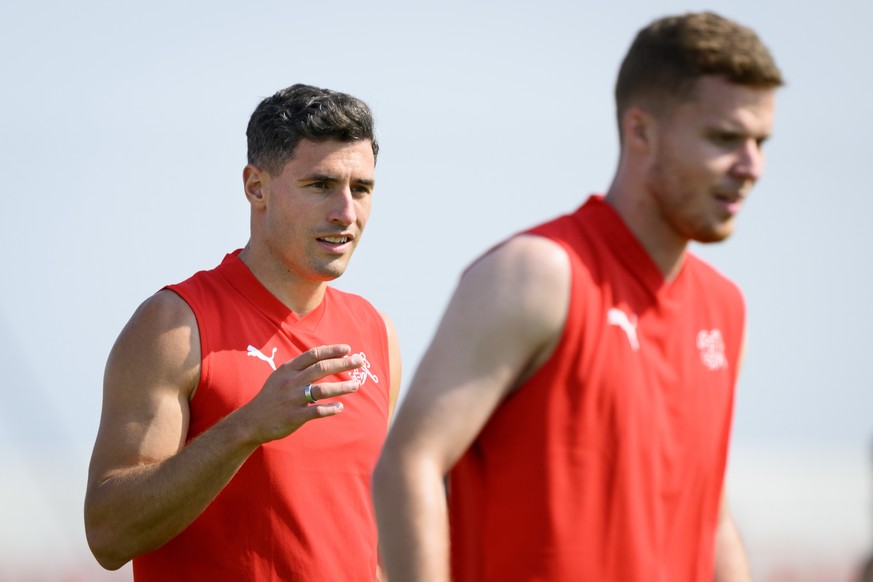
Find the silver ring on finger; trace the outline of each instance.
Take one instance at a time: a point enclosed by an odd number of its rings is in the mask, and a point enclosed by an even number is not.
[[[312,392],[313,384],[307,384],[304,390],[304,394],[307,402],[313,404],[317,402],[317,399],[313,397]]]

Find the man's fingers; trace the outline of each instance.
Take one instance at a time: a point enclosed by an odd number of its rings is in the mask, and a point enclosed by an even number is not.
[[[348,355],[351,351],[350,346],[343,344],[336,344],[315,347],[309,350],[283,365],[301,372],[313,367],[322,373],[320,377],[358,367],[363,363],[358,355]]]
[[[309,415],[309,421],[336,415],[342,412],[344,407],[342,402],[334,401],[328,401],[322,402],[322,399],[327,399],[351,393],[356,392],[360,386],[357,380],[352,380],[344,382],[337,382],[318,384],[308,384],[310,396],[317,402],[306,404],[306,411]]]
[[[328,376],[356,369],[363,365],[363,360],[361,356],[357,354],[338,358],[324,359],[318,361],[307,368],[302,374],[311,381],[317,381]]]
[[[316,363],[322,360],[346,356],[351,350],[350,346],[343,344],[334,344],[315,347],[304,352],[295,358],[285,363],[282,367],[288,367],[297,371],[302,371]]]
[[[352,380],[341,382],[331,382],[316,384],[310,384],[304,388],[304,397],[306,401],[313,404],[318,401],[355,392],[360,386],[357,380]],[[309,397],[305,397],[308,391]]]
[[[340,413],[343,409],[343,404],[340,402],[332,402],[332,403],[313,405],[309,406],[309,411],[313,416],[310,420],[332,416]]]

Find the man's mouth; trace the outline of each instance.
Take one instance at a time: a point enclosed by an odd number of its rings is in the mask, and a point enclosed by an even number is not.
[[[333,244],[345,244],[351,241],[351,237],[345,236],[326,236],[324,237],[319,237],[318,240],[326,242]]]
[[[720,193],[715,195],[717,199],[723,202],[729,203],[733,203],[742,201],[744,197],[738,193]]]
[[[732,215],[738,213],[745,199],[745,194],[741,192],[720,192],[722,193],[717,193],[715,197],[718,202],[726,211]]]

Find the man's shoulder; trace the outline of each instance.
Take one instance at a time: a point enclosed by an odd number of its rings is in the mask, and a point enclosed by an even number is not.
[[[133,365],[143,359],[153,358],[154,368],[166,366],[165,370],[193,370],[196,365],[196,358],[192,359],[194,352],[199,353],[197,320],[190,306],[178,294],[166,289],[161,289],[140,304],[120,334],[110,355],[110,363],[114,362],[123,366]]]
[[[555,216],[516,232],[491,247],[481,254],[464,270],[464,275],[484,262],[504,263],[508,266],[523,269],[542,267],[547,270],[553,268],[564,269],[567,255],[572,249],[574,236],[583,224],[584,211],[588,202],[572,213]]]
[[[193,308],[197,310],[198,306],[215,308],[233,300],[245,297],[250,301],[257,303],[259,298],[263,299],[264,290],[259,281],[243,262],[238,258],[239,250],[227,254],[219,264],[213,267],[200,270],[183,280],[166,285],[162,290],[168,290],[177,294]]]
[[[196,319],[190,306],[184,298],[170,288],[163,288],[146,299],[138,308],[134,314],[132,321],[141,320],[160,327],[166,327],[171,328],[183,324],[196,326]]]
[[[533,277],[559,274],[567,268],[567,250],[559,241],[531,232],[526,231],[515,235],[488,250],[469,266],[464,273],[466,277],[470,272],[490,273],[492,277],[513,279],[522,285]]]
[[[596,229],[615,222],[618,216],[602,195],[593,194],[574,210],[545,220],[526,229],[523,233],[528,234],[535,234],[558,240],[571,239],[576,239],[581,235],[592,229]]]
[[[244,266],[241,261],[237,258],[238,251],[226,255],[224,259],[218,264],[214,266],[198,270],[186,278],[166,285],[165,289],[169,288],[188,287],[200,284],[205,281],[209,281],[213,280],[221,274],[225,274],[239,269]]]

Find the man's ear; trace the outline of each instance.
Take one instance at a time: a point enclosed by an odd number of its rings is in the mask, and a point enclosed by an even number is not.
[[[646,153],[650,152],[656,142],[655,137],[656,128],[655,120],[651,114],[639,107],[630,107],[622,117],[622,127],[623,141],[628,149],[641,153]]]
[[[254,208],[262,208],[266,203],[265,172],[251,164],[244,166],[243,173],[244,189],[246,197]]]

